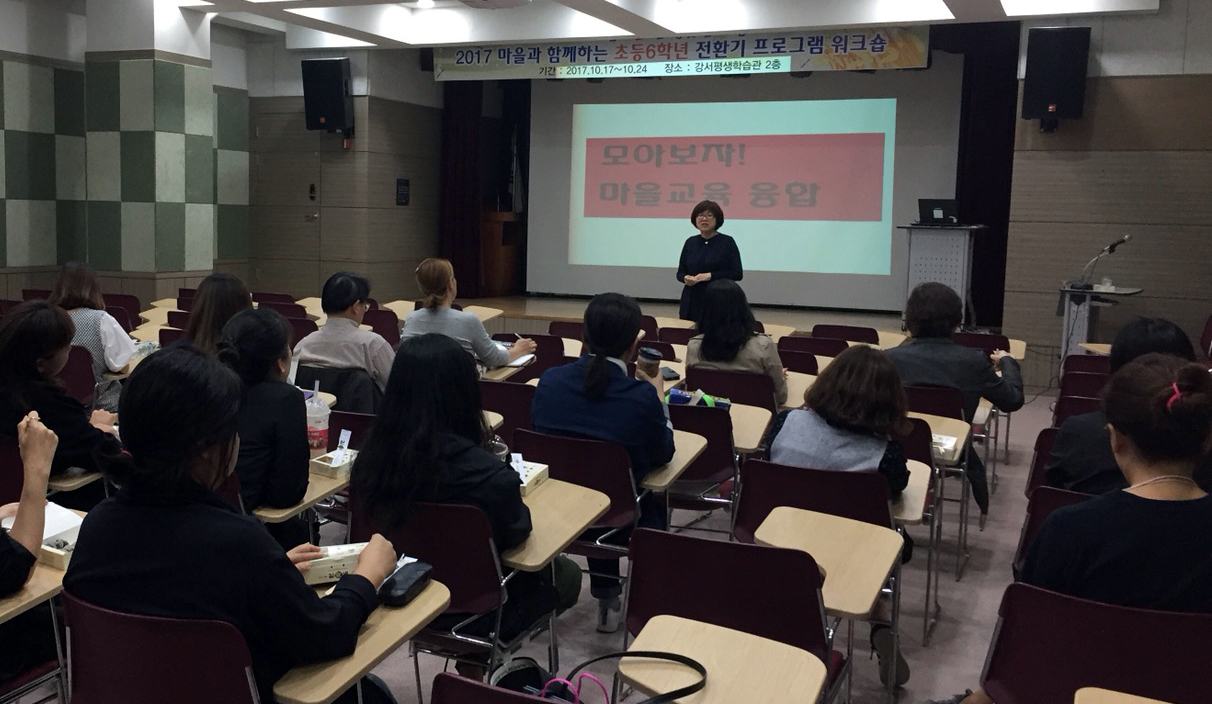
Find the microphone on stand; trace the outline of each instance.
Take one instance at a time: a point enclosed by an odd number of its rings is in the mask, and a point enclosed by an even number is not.
[[[1117,247],[1128,242],[1132,239],[1131,234],[1124,236],[1101,250],[1107,254],[1114,254]]]
[[[1118,247],[1131,241],[1132,237],[1129,233],[1103,248],[1099,253],[1086,264],[1082,271],[1082,275],[1077,282],[1071,282],[1069,287],[1076,290],[1089,290],[1094,287],[1089,283],[1092,277],[1098,261],[1103,257],[1114,253]]]

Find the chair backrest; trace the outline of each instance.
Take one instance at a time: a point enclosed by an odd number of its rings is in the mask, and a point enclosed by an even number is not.
[[[842,325],[818,324],[813,326],[811,333],[812,337],[829,338],[872,344],[879,344],[879,338],[878,331],[869,327]]]
[[[292,336],[291,346],[292,346],[308,335],[318,330],[318,326],[316,322],[309,319],[285,318],[290,328]]]
[[[1074,396],[1092,398],[1100,398],[1106,383],[1111,379],[1109,374],[1086,372],[1068,372],[1063,375],[1060,382],[1059,397]]]
[[[496,548],[493,541],[491,524],[482,509],[471,505],[455,504],[415,503],[409,507],[406,520],[399,526],[382,526],[366,512],[361,497],[351,490],[350,501],[350,523],[351,539],[359,542],[368,540],[376,532],[390,540],[398,553],[410,555],[433,566],[432,579],[439,581],[449,589],[451,595],[449,611],[459,613],[484,613],[498,607],[504,600]]]
[[[159,328],[158,335],[159,344],[162,348],[180,340],[184,337],[184,330],[169,327]]]
[[[0,438],[0,506],[20,501],[24,477],[23,464],[20,454],[19,447],[15,438]]]
[[[257,306],[268,308],[276,311],[286,318],[294,318],[307,319],[307,314],[306,310],[303,306],[293,302],[260,301]]]
[[[381,308],[376,299],[367,297],[363,302],[367,305],[368,309],[373,310]]]
[[[265,292],[251,292],[252,300],[258,304],[265,303],[296,304],[295,298],[288,294],[283,293]]]
[[[988,355],[996,350],[1009,351],[1010,344],[1008,337],[999,334],[981,333],[964,333],[954,333],[952,337],[955,342],[962,346],[982,350]]]
[[[642,315],[640,327],[645,333],[643,340],[648,340],[659,339],[659,328],[656,320],[654,316],[646,315]]]
[[[191,299],[196,296],[196,288],[178,288],[178,298],[184,298]]]
[[[687,345],[690,339],[699,333],[694,328],[670,327],[662,327],[658,329],[657,338],[661,341],[673,344]]]
[[[715,540],[647,529],[635,530],[630,543],[631,575],[625,624],[630,634],[638,633],[654,615],[672,615],[718,625],[773,640],[809,651],[826,663],[831,649],[826,635],[820,572],[812,556],[805,551]]]
[[[778,351],[783,367],[789,371],[813,375],[819,374],[819,366],[815,354],[787,349],[780,349]]]
[[[707,445],[703,452],[692,462],[680,476],[678,480],[718,483],[735,477],[738,469],[733,441],[733,426],[730,413],[726,409],[703,406],[694,406],[674,404],[668,406],[670,421],[675,429],[697,434],[707,439]]]
[[[1069,417],[1097,411],[1101,405],[1101,399],[1092,397],[1072,396],[1062,396],[1056,400],[1053,418],[1053,426],[1058,427]]]
[[[1209,316],[1205,323],[1200,339],[1200,343],[1201,353],[1205,356],[1212,357],[1212,316]]]
[[[532,695],[513,691],[465,677],[442,672],[434,678],[430,704],[531,704],[549,702],[550,700]]]
[[[183,311],[191,311],[194,300],[195,300],[193,296],[188,297],[178,297],[176,304],[177,309]]]
[[[957,389],[949,387],[929,386],[915,386],[905,385],[905,390],[908,402],[908,411],[962,420],[966,420],[964,410],[964,401],[962,393]]]
[[[109,307],[118,307],[126,309],[133,318],[138,319],[139,315],[142,310],[142,304],[138,297],[130,294],[117,294],[107,293],[103,295],[104,304],[108,310]]]
[[[773,380],[769,377],[759,372],[706,369],[701,367],[691,367],[686,370],[686,389],[692,391],[701,390],[710,395],[724,397],[734,402],[767,409],[776,414],[778,409]]]
[[[1058,427],[1049,427],[1040,430],[1035,441],[1033,455],[1024,492],[1025,496],[1030,500],[1033,490],[1037,487],[1043,485],[1045,481],[1045,466],[1050,458],[1053,445],[1058,432]]]
[[[397,316],[391,309],[369,309],[364,313],[363,323],[370,326],[374,332],[383,337],[393,348],[399,345],[400,339],[400,322]]]
[[[1205,672],[1212,657],[1212,615],[1167,612],[1106,605],[1021,584],[1010,584],[1004,594],[999,611],[1000,621],[988,654],[982,681],[985,691],[997,704],[1032,704],[1073,701],[1078,688],[1095,687],[1170,702],[1203,702],[1208,700],[1207,679],[1194,673]]]
[[[339,442],[341,431],[347,429],[351,431],[349,449],[360,450],[370,429],[374,422],[376,416],[370,414],[333,410],[330,415],[329,421],[328,444],[327,451],[336,450]]]
[[[1110,356],[1087,354],[1072,354],[1065,357],[1061,369],[1063,375],[1072,372],[1082,372],[1111,374]]]
[[[1031,491],[1026,516],[1020,534],[1020,538],[1013,563],[1016,580],[1021,570],[1030,546],[1038,534],[1046,518],[1058,508],[1076,504],[1093,497],[1090,495],[1047,486],[1040,486]]]
[[[929,425],[925,420],[918,418],[909,418],[910,430],[908,434],[896,438],[901,447],[907,459],[921,462],[929,467],[934,467],[933,446],[933,436]]]
[[[610,508],[594,525],[598,527],[618,528],[634,524],[637,514],[635,483],[631,471],[629,454],[621,445],[602,441],[553,435],[530,430],[517,429],[514,433],[513,451],[521,453],[526,460],[548,464],[549,477],[600,491],[610,498]]]
[[[4,300],[0,300],[0,315],[7,314],[8,311],[25,302],[26,301]]]
[[[22,289],[23,301],[40,300],[44,300],[49,298],[51,291],[43,289]]]
[[[564,357],[563,338],[546,334],[524,333],[497,333],[492,335],[493,340],[512,343],[517,340],[517,336],[534,340],[536,344],[535,360],[508,378],[511,383],[524,383],[533,378],[537,378],[547,369],[565,364]]]
[[[764,324],[760,321],[755,320],[753,328],[754,332],[764,334],[765,332],[765,328]]]
[[[190,315],[190,312],[174,310],[166,313],[166,322],[169,327],[177,328],[183,330],[187,328]]]
[[[95,389],[97,382],[93,372],[93,360],[90,352],[82,346],[72,345],[66,365],[59,373],[59,377],[70,395],[86,407],[90,407],[94,401]]]
[[[582,321],[560,320],[550,321],[548,328],[548,334],[559,337],[568,339],[579,340],[583,340],[583,329],[584,325]]]
[[[479,383],[482,409],[502,414],[503,424],[495,433],[512,449],[515,431],[519,429],[532,430],[532,406],[536,389],[531,385],[481,379]]]
[[[886,479],[875,470],[858,472],[812,469],[783,465],[763,460],[749,459],[742,465],[740,498],[735,512],[733,535],[742,542],[751,543],[758,528],[774,508],[785,506],[829,514],[888,528],[892,527],[890,490]]]
[[[115,306],[106,306],[105,312],[115,319],[124,332],[128,333],[138,326],[133,321],[138,318],[132,318],[131,314],[127,308]]]
[[[114,702],[171,701],[175,704],[250,703],[257,701],[249,649],[240,631],[233,624],[211,620],[167,618],[121,613],[101,608],[78,599],[65,590],[62,595],[66,615],[70,691],[71,700],[77,704],[100,704]]]
[[[671,343],[665,342],[658,340],[645,338],[637,348],[637,357],[639,348],[649,348],[658,351],[661,355],[662,360],[673,361],[677,359],[677,355]]]
[[[835,357],[849,347],[846,341],[841,339],[809,337],[790,335],[781,337],[776,344],[780,351],[784,350],[807,353],[828,357]]]
[[[312,390],[318,380],[320,390],[335,395],[337,400],[332,410],[369,414],[377,413],[382,400],[382,391],[366,370],[359,368],[328,368],[305,365],[298,365],[295,380],[296,385],[306,390]]]

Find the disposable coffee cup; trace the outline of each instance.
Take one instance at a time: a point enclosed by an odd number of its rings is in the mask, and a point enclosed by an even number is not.
[[[660,365],[662,357],[659,351],[648,347],[643,347],[638,350],[637,364],[637,368],[641,370],[650,378],[657,378],[660,373]]]

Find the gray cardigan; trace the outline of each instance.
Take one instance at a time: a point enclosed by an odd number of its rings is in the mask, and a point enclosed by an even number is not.
[[[428,333],[436,333],[445,335],[455,340],[481,363],[488,367],[499,367],[509,362],[509,351],[491,339],[480,320],[472,313],[464,311],[457,311],[452,308],[440,306],[435,308],[416,310],[406,316],[401,339]]]

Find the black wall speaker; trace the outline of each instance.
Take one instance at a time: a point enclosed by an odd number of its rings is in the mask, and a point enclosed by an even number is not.
[[[349,58],[341,58],[301,60],[306,122],[307,129],[347,132],[353,129],[353,109]]]
[[[1091,27],[1046,27],[1029,29],[1023,94],[1022,119],[1040,119],[1054,124],[1058,118],[1073,119],[1082,117],[1085,97],[1088,55],[1090,42]]]

